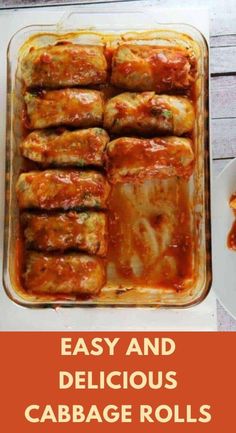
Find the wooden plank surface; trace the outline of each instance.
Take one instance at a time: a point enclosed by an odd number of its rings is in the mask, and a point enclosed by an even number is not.
[[[222,119],[212,119],[211,126],[211,133],[213,148],[213,158],[217,159],[222,158],[232,158],[236,156],[236,118],[224,118]]]
[[[211,114],[213,119],[231,118],[236,117],[236,75],[232,75],[226,76],[222,76],[212,77],[211,82]]]
[[[143,1],[141,0],[73,0],[41,0],[37,1],[27,0],[0,0],[0,7],[6,9],[18,7],[30,7],[51,6],[55,6],[74,5],[89,4],[93,3],[95,4],[104,3],[127,2],[133,2],[131,1],[138,3],[138,1]],[[152,0],[147,0],[148,4],[152,2]],[[159,0],[156,1],[159,2]]]
[[[212,35],[210,40],[211,44],[211,48],[221,47],[225,47],[236,46],[236,33],[235,34],[217,35]],[[234,31],[236,32],[236,30]]]
[[[232,45],[230,46],[223,46],[213,47],[211,50],[211,74],[215,75],[230,74],[236,74],[236,45]]]

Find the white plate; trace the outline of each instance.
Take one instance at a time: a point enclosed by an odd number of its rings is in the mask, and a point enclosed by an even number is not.
[[[225,168],[217,178],[214,185],[213,196],[212,218],[213,236],[213,286],[215,293],[226,310],[236,319],[236,253],[227,247],[227,237],[234,220],[233,212],[229,205],[229,200],[232,194],[236,192],[236,158],[225,167]]]

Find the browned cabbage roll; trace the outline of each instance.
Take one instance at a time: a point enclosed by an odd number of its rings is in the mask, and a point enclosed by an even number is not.
[[[22,77],[27,87],[44,87],[55,88],[82,85],[80,86],[95,85],[105,83],[107,78],[107,64],[104,52],[104,48],[100,46],[86,45],[80,45],[68,43],[66,44],[50,45],[45,47],[37,48],[31,48],[28,54],[22,59],[21,66]]]
[[[92,128],[81,130],[70,131],[60,128],[53,130],[39,130],[31,132],[20,145],[22,155],[34,161],[44,165],[62,165],[64,166],[69,165],[84,166],[88,165],[101,166],[103,165],[104,155],[105,148],[109,140],[108,135],[104,129],[100,128]]]
[[[164,134],[180,136],[192,130],[194,126],[194,107],[190,100],[181,96],[157,95],[153,92],[135,93],[126,92],[111,98],[106,105],[104,117],[104,127],[114,134],[128,134],[137,133],[143,135],[153,135]]]
[[[43,171],[34,171],[26,173],[22,173],[19,177],[16,186],[16,192],[20,209],[35,208],[50,210],[57,209],[71,209],[85,207],[105,208],[110,189],[110,187],[105,178],[102,174],[92,171],[66,170],[47,170]]]
[[[77,249],[101,256],[105,256],[107,251],[107,216],[102,212],[79,212],[71,211],[67,213],[43,214],[23,213],[21,217],[22,225],[24,229],[24,235],[26,243],[26,247],[37,250],[48,251],[64,250],[73,249]]]
[[[105,283],[105,272],[104,265],[101,259],[77,253],[61,255],[62,254],[51,254],[32,252],[28,252],[26,256],[25,272],[23,276],[24,287],[29,292],[43,294],[78,294],[90,295],[97,294]]]
[[[112,183],[127,182],[137,182],[154,177],[163,179],[174,176],[188,177],[192,174],[193,168],[194,156],[192,148],[192,143],[190,139],[175,137],[169,137],[146,139],[127,137],[123,137],[110,142],[107,149],[107,166],[109,179]]]
[[[104,107],[104,98],[102,92],[93,90],[69,88],[69,89],[42,91],[35,93],[26,93],[25,98],[28,120],[27,126],[31,129],[38,129],[62,125],[78,127],[88,127],[99,126],[102,124]]]
[[[114,85],[127,90],[140,91],[154,91],[158,93],[187,88],[193,83],[196,78],[196,60],[193,55],[190,55],[186,49],[179,47],[166,47],[138,45],[121,45],[114,53],[112,65],[112,73],[111,80]]]

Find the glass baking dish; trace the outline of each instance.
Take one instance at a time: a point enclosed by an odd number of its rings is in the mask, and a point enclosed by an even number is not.
[[[4,287],[8,296],[17,303],[26,307],[55,307],[60,306],[73,307],[98,306],[129,307],[133,306],[148,307],[183,307],[195,305],[203,300],[210,290],[212,277],[211,254],[210,199],[210,159],[208,87],[209,83],[208,58],[208,47],[204,37],[196,28],[186,24],[160,24],[155,21],[153,16],[140,12],[133,13],[121,11],[117,14],[98,11],[90,12],[74,10],[69,12],[60,22],[54,25],[33,25],[22,29],[13,36],[8,47],[7,129],[6,162],[6,201],[5,224],[4,261]],[[21,85],[17,70],[18,60],[32,43],[37,46],[41,46],[56,42],[62,39],[82,43],[103,44],[108,41],[112,44],[117,40],[151,44],[156,40],[162,44],[172,45],[179,44],[185,45],[189,43],[197,55],[199,77],[196,84],[196,117],[194,131],[194,141],[196,162],[194,173],[188,184],[188,190],[191,212],[191,228],[194,239],[193,258],[193,277],[186,288],[178,291],[174,288],[131,287],[110,281],[108,268],[108,281],[99,296],[85,300],[79,299],[72,296],[61,299],[50,296],[39,297],[25,292],[22,287],[19,277],[18,261],[19,249],[18,241],[19,233],[19,213],[16,199],[15,188],[16,181],[22,166],[22,159],[18,150],[21,137],[21,114],[22,108]]]

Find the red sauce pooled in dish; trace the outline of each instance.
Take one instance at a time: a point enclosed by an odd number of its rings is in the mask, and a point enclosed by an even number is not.
[[[186,280],[194,278],[193,259],[194,239],[191,233],[191,220],[187,182],[180,180],[176,188],[173,184],[161,187],[156,182],[156,188],[150,188],[149,199],[151,205],[146,208],[145,197],[148,186],[132,185],[127,191],[123,185],[113,185],[109,203],[109,224],[108,263],[115,268],[115,276],[111,278],[112,282],[124,287],[126,285],[134,287],[161,287],[169,289],[181,290],[185,288]],[[162,207],[165,200],[169,203],[168,208]]]

